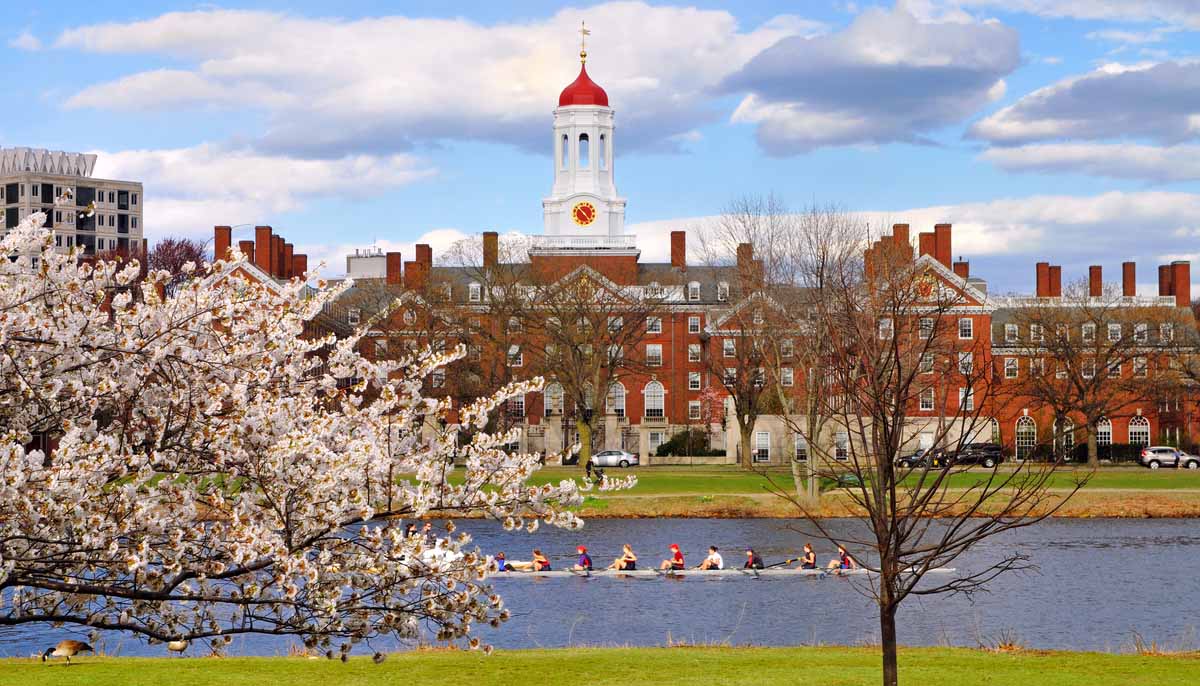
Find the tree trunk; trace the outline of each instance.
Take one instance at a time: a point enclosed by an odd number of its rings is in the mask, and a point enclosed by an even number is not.
[[[809,491],[805,476],[805,468],[797,461],[793,455],[788,461],[790,463],[795,492],[798,498],[804,501],[809,499]]]
[[[1090,467],[1096,468],[1099,466],[1098,447],[1097,435],[1095,423],[1089,421],[1087,429],[1088,463]]]
[[[739,425],[739,433],[741,445],[741,466],[748,469],[753,467],[753,455],[751,449],[752,429],[753,425]]]
[[[592,430],[590,424],[580,419],[576,419],[576,426],[580,439],[580,450],[578,466],[584,468],[592,456]]]
[[[885,602],[881,597],[880,602],[880,623],[881,635],[883,686],[898,686],[897,643],[895,618],[896,608],[890,601]]]

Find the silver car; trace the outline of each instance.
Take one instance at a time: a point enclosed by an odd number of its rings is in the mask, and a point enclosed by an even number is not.
[[[1139,460],[1141,464],[1151,469],[1158,469],[1162,467],[1174,467],[1192,469],[1200,468],[1200,457],[1186,453],[1176,448],[1167,446],[1152,446],[1142,449]]]
[[[624,450],[606,450],[594,454],[592,458],[593,464],[600,467],[623,467],[638,466],[640,462],[638,455]]]

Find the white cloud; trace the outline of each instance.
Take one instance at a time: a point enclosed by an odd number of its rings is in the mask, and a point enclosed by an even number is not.
[[[730,13],[685,7],[653,7],[640,2],[613,2],[583,9],[565,9],[547,19],[487,26],[464,19],[434,19],[397,16],[352,20],[307,18],[281,13],[221,10],[168,13],[147,21],[98,24],[64,31],[56,45],[91,52],[153,55],[181,65],[171,70],[140,72],[86,89],[71,99],[69,106],[144,109],[206,106],[258,108],[266,112],[268,127],[259,148],[288,154],[338,156],[353,152],[402,151],[415,142],[452,138],[511,142],[541,151],[545,118],[557,95],[578,73],[577,32],[581,19],[591,28],[589,71],[618,110],[626,146],[670,145],[669,138],[719,116],[710,109],[708,94],[717,83],[782,37],[816,31],[821,25],[790,16],[778,17],[746,31]]]
[[[1192,29],[1200,29],[1200,6],[1193,0],[942,0],[941,4],[956,7],[989,7],[1008,12],[1022,12],[1044,17],[1090,20],[1157,22],[1186,26]]]
[[[38,51],[43,47],[42,42],[27,29],[26,29],[8,42],[8,46],[18,49],[28,51]]]
[[[1113,178],[1144,179],[1160,183],[1200,180],[1200,145],[1181,145],[1162,147],[1129,143],[1055,143],[1031,145],[1011,148],[993,148],[982,153],[980,157],[1010,171],[1039,172],[1068,172]]]
[[[995,21],[977,22],[963,16],[939,16],[937,21],[920,20],[902,3],[890,11],[872,7],[857,16],[848,28],[835,34],[785,38],[757,56],[724,83],[725,90],[733,93],[748,92],[732,116],[732,122],[756,124],[759,143],[770,154],[798,154],[821,146],[905,141],[920,142],[929,131],[965,120],[985,104],[1003,96],[1004,79],[1021,61],[1017,32]],[[918,7],[923,16],[929,8]]]
[[[184,235],[208,237],[213,223],[257,221],[267,213],[282,213],[303,209],[312,198],[352,196],[361,198],[432,176],[436,172],[417,157],[401,154],[381,156],[351,155],[336,159],[310,159],[267,155],[203,143],[195,147],[159,150],[133,150],[97,153],[96,177],[142,180],[145,186],[146,219],[149,236]]]
[[[1180,30],[1176,27],[1160,27],[1149,31],[1135,31],[1116,29],[1109,29],[1091,32],[1086,35],[1089,39],[1106,41],[1127,44],[1140,44],[1157,43],[1163,41],[1168,34]]]

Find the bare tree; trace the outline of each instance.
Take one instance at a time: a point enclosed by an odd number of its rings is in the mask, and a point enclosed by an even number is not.
[[[897,458],[925,436],[952,453],[991,429],[986,410],[1003,402],[987,350],[987,334],[969,312],[979,305],[949,280],[941,267],[913,259],[911,247],[886,237],[866,252],[866,259],[835,274],[828,304],[814,315],[825,320],[819,325],[831,338],[823,369],[830,385],[826,411],[837,433],[834,461],[818,465],[816,476],[849,484],[845,491],[849,512],[855,515],[847,529],[833,530],[808,501],[781,487],[776,490],[805,516],[803,531],[854,550],[870,550],[855,561],[870,572],[864,590],[875,599],[879,611],[884,686],[898,684],[896,614],[903,601],[912,596],[976,592],[1002,572],[1028,568],[1031,562],[1019,552],[1007,554],[978,570],[960,571],[950,578],[936,573],[985,538],[1042,521],[1062,504],[1049,496],[1047,487],[1056,464],[1027,461],[1010,468],[972,472],[969,479],[960,476],[968,467],[946,460],[931,469],[913,470],[897,466]]]
[[[187,262],[191,262],[198,266],[212,258],[204,243],[195,239],[167,237],[156,242],[146,258],[150,270],[165,270],[174,276],[172,280],[177,282],[180,278],[184,278],[183,267]],[[222,255],[217,259],[225,259],[226,256]]]

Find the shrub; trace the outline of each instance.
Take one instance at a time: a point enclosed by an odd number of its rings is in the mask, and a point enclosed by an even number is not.
[[[723,456],[726,452],[722,449],[709,449],[709,434],[699,430],[684,430],[673,435],[671,439],[659,446],[656,453],[657,456]]]

